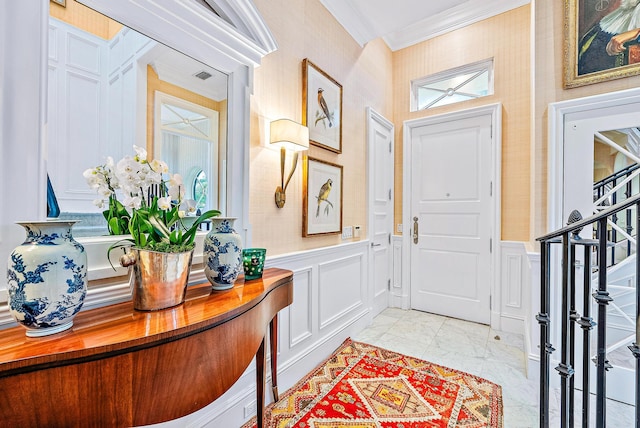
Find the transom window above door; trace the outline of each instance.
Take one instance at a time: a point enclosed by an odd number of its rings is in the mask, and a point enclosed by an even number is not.
[[[486,60],[447,70],[411,81],[411,111],[425,110],[431,108],[478,98],[493,94],[493,59]]]

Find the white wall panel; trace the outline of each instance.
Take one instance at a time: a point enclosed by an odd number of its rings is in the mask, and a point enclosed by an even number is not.
[[[59,33],[60,33],[56,27],[50,25],[48,29],[48,57],[50,61],[54,61],[59,62],[59,51],[58,47],[59,39]]]
[[[504,256],[505,261],[504,270],[506,279],[506,283],[503,288],[506,292],[505,301],[505,305],[512,308],[518,309],[522,308],[522,301],[521,284],[523,276],[523,264],[525,261],[522,255],[510,254]]]
[[[408,287],[404,287],[402,281],[402,236],[394,235],[392,240],[393,250],[393,271],[391,293],[390,306],[399,308],[408,309],[409,307],[409,292]]]
[[[312,321],[314,312],[314,308],[312,284],[312,268],[296,271],[294,278],[294,301],[289,310],[289,347],[292,348],[313,335]]]
[[[364,304],[363,299],[363,285],[362,270],[364,261],[362,253],[346,258],[328,261],[318,265],[319,297],[318,301],[319,307],[319,322],[321,330],[338,320],[347,313]]]
[[[499,327],[501,330],[525,335],[526,325],[528,321],[528,313],[530,289],[530,280],[531,270],[526,248],[524,242],[515,242],[501,241],[500,280],[500,291],[493,301],[493,310],[498,312],[500,317],[500,323]]]
[[[122,55],[123,57],[123,44],[121,41],[121,37],[113,37],[108,46],[108,62],[107,71],[110,76],[119,71],[120,66],[123,62]]]
[[[67,33],[67,45],[65,50],[66,56],[66,62],[67,66],[99,76],[101,72],[102,63],[101,59],[103,46],[94,41],[86,36],[78,34]]]

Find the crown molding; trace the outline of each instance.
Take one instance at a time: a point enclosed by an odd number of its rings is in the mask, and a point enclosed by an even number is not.
[[[383,36],[383,40],[393,52],[460,28],[505,12],[530,3],[532,0],[470,0],[469,2],[456,6],[446,11],[423,20],[402,29]]]
[[[382,37],[391,50],[395,51],[507,11],[530,3],[531,0],[448,0],[447,4],[428,4],[421,0],[402,0],[391,3],[384,0],[319,0],[325,7],[346,30],[361,47],[372,40]],[[430,17],[421,18],[430,12]]]
[[[359,10],[354,2],[348,1],[320,0],[320,2],[336,19],[347,31],[358,44],[362,47],[368,42],[378,37],[375,26],[371,24],[370,20]]]

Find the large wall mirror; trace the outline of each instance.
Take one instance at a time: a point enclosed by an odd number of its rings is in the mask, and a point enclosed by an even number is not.
[[[85,169],[103,164],[108,156],[117,161],[126,155],[134,154],[133,145],[145,147],[150,158],[164,159],[172,173],[180,173],[184,180],[186,197],[195,200],[199,210],[218,209],[224,212],[226,205],[225,179],[227,156],[227,108],[228,76],[223,73],[75,1],[68,1],[65,8],[52,3],[50,7],[48,63],[48,174],[59,205],[60,217],[83,220],[73,229],[76,236],[104,235],[107,230],[102,210],[93,203],[97,196],[94,190],[89,188],[82,174]]]
[[[6,114],[1,117],[0,193],[7,208],[0,213],[0,254],[6,259],[15,246],[24,240],[24,232],[15,222],[27,219],[43,219],[47,214],[47,174],[51,180],[62,211],[75,217],[86,215],[82,222],[91,236],[76,236],[87,251],[90,284],[85,309],[131,298],[125,268],[114,271],[106,257],[108,247],[121,237],[106,235],[88,222],[91,217],[101,218],[100,210],[91,204],[95,196],[82,177],[83,170],[102,164],[108,155],[116,159],[133,152],[133,144],[144,145],[149,153],[171,163],[171,170],[181,173],[189,185],[190,195],[204,207],[218,207],[225,215],[237,217],[236,229],[247,246],[251,245],[248,220],[249,119],[252,72],[264,56],[278,47],[252,0],[190,0],[170,1],[144,0],[66,0],[66,7],[47,0],[0,2],[0,33],[6,42],[0,52],[5,89],[0,97],[0,107]],[[196,251],[190,281],[205,280],[201,269],[203,232],[196,239]],[[0,284],[0,328],[14,323],[6,303],[6,285]]]

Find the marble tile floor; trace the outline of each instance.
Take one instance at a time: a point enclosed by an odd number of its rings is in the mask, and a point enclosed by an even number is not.
[[[504,428],[533,428],[539,426],[538,397],[538,380],[526,378],[524,346],[523,336],[494,330],[488,326],[418,311],[388,308],[374,318],[372,324],[352,338],[364,342],[483,377],[502,386],[504,413]],[[634,427],[635,408],[618,402],[609,401],[607,405],[607,427]],[[551,392],[550,409],[550,427],[560,427],[560,392],[555,390]],[[580,426],[580,404],[576,402],[576,426]]]

